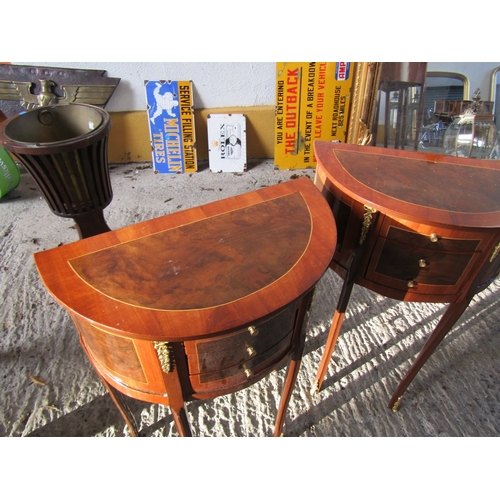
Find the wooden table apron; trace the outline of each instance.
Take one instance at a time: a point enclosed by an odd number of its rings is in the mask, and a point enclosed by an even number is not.
[[[132,434],[137,435],[137,426],[122,394],[146,401],[169,405],[180,435],[191,435],[183,401],[209,398],[237,391],[256,382],[288,359],[289,363],[274,433],[280,436],[284,417],[299,368],[304,342],[306,321],[314,287],[331,262],[336,241],[336,228],[331,209],[308,177],[291,181],[140,223],[35,254],[37,268],[47,289],[70,314],[77,328],[84,349],[122,414]]]
[[[500,271],[500,162],[459,158],[442,155],[315,141],[317,164],[315,183],[329,203],[337,224],[337,245],[331,267],[345,280],[333,319],[325,351],[314,383],[313,392],[319,391],[341,327],[353,285],[357,284],[396,300],[450,303],[436,328],[391,399],[389,406],[396,412],[404,392],[416,374],[466,308],[473,296],[488,286]]]

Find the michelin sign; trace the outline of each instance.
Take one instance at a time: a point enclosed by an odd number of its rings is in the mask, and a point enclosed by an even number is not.
[[[195,144],[195,129],[193,104],[192,81],[170,81],[160,80],[158,81],[145,81],[145,86],[149,127],[151,139],[153,166],[155,171],[159,173],[174,173],[197,172],[197,158]]]

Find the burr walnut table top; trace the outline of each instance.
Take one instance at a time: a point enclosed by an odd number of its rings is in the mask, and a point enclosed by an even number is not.
[[[285,306],[313,287],[330,262],[335,244],[336,232],[332,213],[318,190],[307,177],[291,181],[133,225],[36,254],[35,262],[46,287],[62,305],[78,316],[138,339],[161,341],[181,341],[210,336],[251,322]]]
[[[315,141],[315,150],[319,163],[317,173],[324,178],[328,177],[331,182],[354,199],[391,216],[455,226],[479,228],[500,227],[500,162],[462,158],[436,154],[341,144]]]

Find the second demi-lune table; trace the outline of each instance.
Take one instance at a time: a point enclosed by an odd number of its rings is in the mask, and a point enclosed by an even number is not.
[[[452,157],[443,155],[316,141],[314,146],[317,162],[315,184],[329,202],[336,221],[338,234],[334,258],[330,266],[345,280],[333,319],[326,346],[312,391],[319,392],[340,331],[353,286],[357,284],[388,297],[404,301],[450,303],[443,316],[415,361],[390,400],[389,405],[396,412],[404,392],[425,362],[463,313],[474,295],[487,287],[497,276],[500,270],[500,162]]]

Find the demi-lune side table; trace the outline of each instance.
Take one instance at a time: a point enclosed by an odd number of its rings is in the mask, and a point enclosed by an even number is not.
[[[500,272],[500,162],[491,160],[477,160],[426,153],[317,141],[314,145],[317,162],[315,184],[329,202],[337,224],[337,245],[331,266],[344,280],[323,356],[312,391],[319,392],[340,331],[353,286],[357,284],[390,298],[404,301],[449,303],[443,316],[389,402],[389,407],[396,411],[405,390],[428,358],[465,310],[474,295],[487,287]]]
[[[47,289],[72,318],[87,356],[122,414],[132,435],[138,435],[138,428],[123,394],[143,401],[169,405],[180,436],[192,435],[184,404],[185,401],[210,399],[248,387],[288,361],[288,365],[273,435],[281,435],[286,411],[299,369],[304,344],[308,314],[315,285],[330,265],[336,242],[336,225],[327,202],[308,177],[298,179],[150,220],[35,254],[36,266]]]

